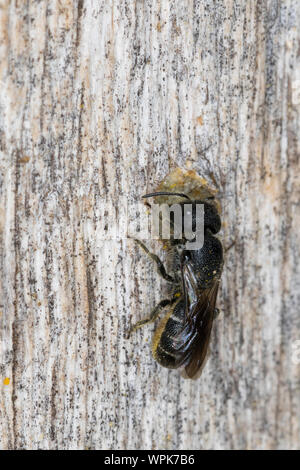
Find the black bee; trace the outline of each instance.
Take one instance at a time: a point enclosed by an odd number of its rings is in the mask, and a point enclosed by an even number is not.
[[[165,267],[157,255],[150,253],[146,246],[140,241],[136,240],[146,253],[156,262],[159,272],[163,278],[173,284],[173,292],[171,298],[162,300],[153,310],[148,318],[137,323],[130,331],[131,332],[156,319],[163,308],[169,306],[165,316],[155,333],[152,348],[152,353],[155,360],[164,367],[171,368],[184,367],[186,378],[194,378],[199,375],[203,367],[207,353],[214,318],[219,311],[215,308],[220,278],[223,266],[223,249],[221,241],[215,236],[221,228],[221,221],[213,196],[202,200],[192,200],[184,193],[158,192],[145,195],[143,198],[159,196],[179,196],[186,200],[180,203],[183,215],[185,204],[189,204],[192,209],[192,221],[194,230],[196,208],[197,204],[204,204],[204,243],[201,249],[189,250],[185,247],[187,241],[185,237],[179,240],[171,238],[170,243],[175,249],[175,258],[180,261],[176,263],[179,269],[173,276],[167,274]]]

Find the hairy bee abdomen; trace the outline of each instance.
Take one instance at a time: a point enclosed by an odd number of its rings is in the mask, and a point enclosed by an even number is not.
[[[177,357],[173,345],[173,340],[178,333],[182,330],[185,314],[185,304],[183,298],[181,297],[174,306],[170,308],[166,315],[157,329],[153,339],[152,351],[154,359],[161,365],[168,368],[177,368],[177,363],[176,361]]]

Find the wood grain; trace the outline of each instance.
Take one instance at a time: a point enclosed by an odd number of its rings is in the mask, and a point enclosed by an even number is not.
[[[296,0],[183,0],[175,3],[168,0],[80,0],[14,1],[0,0],[0,195],[1,251],[0,306],[0,449],[299,449],[300,421],[299,367],[293,358],[295,342],[300,340],[299,140],[300,78],[300,2]],[[160,368],[151,357],[149,344],[154,327],[149,325],[126,341],[125,335],[130,325],[143,317],[168,291],[168,286],[158,278],[153,265],[130,239],[103,241],[106,224],[114,222],[101,213],[102,201],[110,201],[117,209],[120,196],[135,204],[146,190],[151,190],[175,167],[194,170],[221,187],[223,211],[223,237],[225,245],[236,242],[226,259],[219,299],[220,315],[214,326],[211,345],[212,354],[199,381],[183,380],[177,372]],[[163,256],[156,241],[149,246]]]

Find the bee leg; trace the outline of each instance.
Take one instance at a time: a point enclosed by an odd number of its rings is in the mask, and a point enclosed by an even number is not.
[[[173,277],[168,274],[167,273],[165,268],[162,262],[158,256],[153,253],[151,253],[148,249],[140,240],[136,239],[134,239],[136,243],[140,244],[139,245],[154,262],[156,263],[158,272],[164,279],[170,282],[174,282],[175,281]]]
[[[131,334],[131,333],[135,331],[145,325],[149,323],[153,322],[157,319],[159,315],[161,310],[166,306],[170,304],[171,304],[177,300],[178,299],[175,298],[171,299],[165,299],[159,302],[159,304],[155,306],[148,317],[138,322],[130,328],[127,338],[128,340]]]
[[[225,248],[225,252],[227,253],[235,244],[235,241],[233,241],[229,246]]]

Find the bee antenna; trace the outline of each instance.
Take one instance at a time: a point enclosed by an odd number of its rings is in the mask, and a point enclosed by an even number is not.
[[[166,195],[172,196],[176,196],[183,197],[187,199],[191,202],[193,202],[190,198],[190,197],[183,193],[164,192],[163,192],[158,192],[154,193],[150,193],[142,196],[142,198],[146,198],[156,196],[168,196]]]

